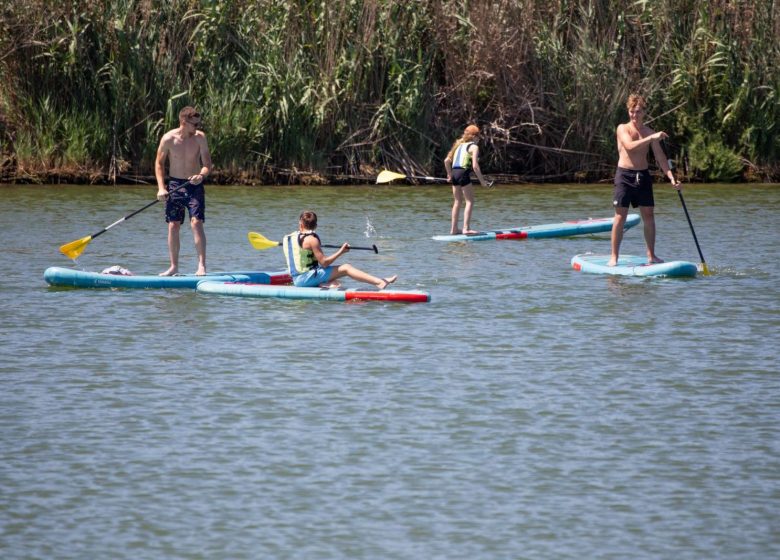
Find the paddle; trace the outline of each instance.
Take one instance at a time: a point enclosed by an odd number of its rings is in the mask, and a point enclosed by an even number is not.
[[[686,204],[681,190],[677,190],[678,194],[688,222],[690,228],[696,245],[697,250],[701,260],[701,270],[704,275],[710,275],[710,272],[706,263],[699,244],[691,219],[688,212]]]
[[[263,250],[281,245],[281,242],[273,241],[256,232],[248,232],[248,240],[256,250]],[[369,247],[351,246],[350,244],[350,250],[367,250],[372,251],[376,254],[378,254],[378,249],[375,244]],[[341,245],[322,244],[322,247],[331,248],[340,248]]]
[[[113,227],[145,210],[159,202],[156,198],[155,200],[136,211],[123,217],[94,234],[65,244],[60,247],[60,251],[66,256],[74,260],[83,252],[90,241],[109,230]],[[179,190],[187,186],[190,182],[188,181],[178,187]]]
[[[384,170],[379,173],[375,184],[382,184],[392,182],[393,180],[404,179],[416,179],[434,182],[447,182],[447,178],[439,178],[427,176],[417,176],[402,174],[386,170]]]
[[[710,272],[706,263],[698,241],[697,236],[684,199],[681,188],[677,190],[688,223],[701,261],[701,270],[704,275],[710,275]],[[667,161],[669,168],[672,172],[675,168],[674,160],[670,158]],[[666,147],[666,143],[662,141],[664,151],[668,154]]]
[[[448,179],[426,176],[419,176],[407,175],[386,170],[384,170],[379,173],[375,184],[383,184],[391,182],[394,180],[403,179],[416,179],[434,182],[441,182],[448,183]],[[495,181],[490,181],[485,187],[490,188],[494,185]]]

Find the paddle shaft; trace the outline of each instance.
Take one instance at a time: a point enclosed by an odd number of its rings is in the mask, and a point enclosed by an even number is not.
[[[426,176],[407,176],[407,178],[410,178],[422,180],[436,182],[448,182],[446,178],[442,178]]]
[[[111,224],[107,226],[98,232],[89,236],[93,239],[104,233],[113,227],[132,217],[159,202],[156,198],[155,200],[136,211],[123,217]]]
[[[677,190],[678,194],[682,204],[683,209],[694,239],[696,247],[702,263],[703,267],[706,267],[706,263],[699,244],[688,210],[681,190]]]
[[[147,204],[141,208],[119,219],[113,223],[107,226],[98,232],[90,236],[93,239],[100,235],[104,233],[115,226],[127,220],[149,208],[154,205],[160,201],[159,199],[155,199],[155,200]],[[188,181],[173,190],[180,190],[184,188],[191,183]]]
[[[378,249],[375,244],[370,247],[354,246],[350,246],[350,250],[368,250],[373,252],[378,253]],[[335,248],[337,249],[341,248],[341,245],[326,244],[322,244],[321,247],[331,248]]]
[[[701,261],[703,271],[706,275],[710,273],[707,266],[691,219],[681,190],[679,188],[677,191],[690,229]],[[675,169],[674,159],[668,158],[669,151],[668,153],[666,142],[662,140],[662,146],[667,155],[667,163],[670,170],[674,171]]]
[[[434,182],[450,183],[446,178],[415,176],[405,176],[408,178],[424,180]],[[487,186],[491,188],[494,183],[494,181],[489,181]]]

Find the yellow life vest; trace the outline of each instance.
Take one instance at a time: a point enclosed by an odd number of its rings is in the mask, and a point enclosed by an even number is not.
[[[472,156],[469,150],[470,146],[476,144],[473,142],[464,142],[457,147],[453,156],[453,161],[452,165],[453,169],[472,169]]]
[[[302,248],[302,243],[306,236],[312,235],[319,239],[319,236],[313,232],[305,232],[295,231],[283,237],[283,250],[287,264],[288,270],[292,277],[305,273],[314,268],[319,264],[311,250]]]

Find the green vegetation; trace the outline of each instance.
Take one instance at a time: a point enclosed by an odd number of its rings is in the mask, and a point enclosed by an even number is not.
[[[595,180],[610,177],[615,163],[614,129],[624,119],[627,93],[640,91],[649,99],[653,128],[669,131],[690,178],[699,180],[778,179],[780,148],[780,16],[773,1],[709,0],[505,0],[484,3],[473,0],[344,0],[337,2],[306,0],[104,0],[22,0],[0,9],[0,180],[149,180],[160,135],[177,124],[178,109],[189,103],[202,110],[219,181],[314,182],[373,176],[379,168],[402,169],[417,174],[442,173],[441,159],[454,138],[469,121],[481,124],[486,142],[484,169],[530,180]]]

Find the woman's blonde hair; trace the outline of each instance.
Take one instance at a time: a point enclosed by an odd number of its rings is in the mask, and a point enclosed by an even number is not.
[[[479,127],[473,124],[469,124],[464,130],[463,135],[454,142],[449,152],[448,151],[447,159],[452,159],[454,153],[458,146],[464,143],[472,141],[476,137],[481,133]]]

